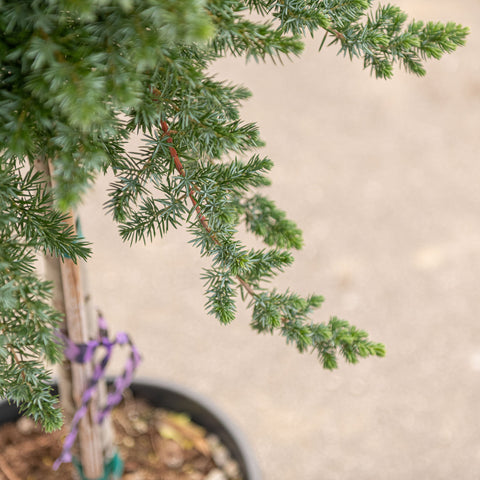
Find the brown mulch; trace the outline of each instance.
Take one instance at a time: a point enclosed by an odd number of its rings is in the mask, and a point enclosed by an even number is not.
[[[130,398],[122,403],[112,414],[112,421],[116,436],[117,447],[125,464],[123,480],[242,480],[239,468],[219,439],[191,421],[188,416],[152,407],[142,400]],[[18,422],[0,425],[0,480],[67,480],[74,477],[74,467],[70,464],[62,464],[57,471],[53,471],[52,465],[61,452],[63,440],[67,432],[65,429],[46,435],[29,418],[21,418]]]

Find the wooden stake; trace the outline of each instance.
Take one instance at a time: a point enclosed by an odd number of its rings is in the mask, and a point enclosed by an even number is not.
[[[74,343],[85,343],[93,338],[97,337],[98,328],[94,331],[89,331],[86,309],[79,264],[75,264],[71,258],[65,258],[61,261],[57,258],[46,256],[46,277],[54,283],[54,307],[66,316],[62,330]],[[85,477],[94,479],[103,477],[104,471],[104,446],[102,440],[101,428],[96,422],[98,407],[98,398],[96,394],[91,402],[86,416],[80,421],[78,439],[79,449],[78,453]],[[78,364],[65,361],[61,373],[59,388],[62,403],[67,419],[71,420],[75,411],[81,404],[82,394],[86,389],[93,369],[91,364]],[[36,163],[37,169],[43,172],[50,188],[52,185],[52,166],[44,159],[39,159]],[[71,226],[76,233],[74,214],[70,212],[67,224]]]
[[[99,331],[97,313],[92,300],[93,295],[90,290],[90,284],[88,280],[88,273],[85,261],[79,260],[80,270],[81,275],[87,323],[87,328],[90,333],[91,338],[97,338]],[[100,426],[102,449],[104,458],[107,463],[112,459],[115,453],[113,429],[111,416],[107,415]],[[106,405],[107,401],[107,384],[102,378],[98,383],[98,405]]]
[[[64,258],[60,265],[63,289],[65,310],[65,319],[69,338],[75,343],[86,343],[90,340],[89,336],[79,264],[74,263],[71,258]],[[96,422],[97,410],[94,397],[89,405],[87,415],[80,421],[79,428],[80,460],[86,477],[94,479],[103,477],[104,462],[100,428]],[[75,406],[79,407],[82,402],[82,396],[87,387],[93,371],[91,364],[79,364],[73,363],[71,367],[72,377],[72,394]],[[73,212],[69,216],[68,223],[75,229]]]

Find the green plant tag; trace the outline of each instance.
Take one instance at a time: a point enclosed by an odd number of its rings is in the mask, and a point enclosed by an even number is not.
[[[103,476],[97,479],[90,479],[85,477],[82,466],[78,459],[73,458],[72,462],[76,468],[79,474],[81,480],[119,480],[123,474],[124,466],[123,461],[117,451],[107,464],[105,464],[104,468],[104,472]]]

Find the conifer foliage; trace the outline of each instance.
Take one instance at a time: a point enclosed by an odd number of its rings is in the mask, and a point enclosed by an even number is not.
[[[301,230],[264,194],[272,161],[257,153],[262,144],[257,126],[240,119],[239,106],[250,94],[247,89],[213,77],[207,70],[215,60],[228,54],[254,59],[279,61],[301,54],[304,36],[319,33],[319,47],[334,45],[342,54],[360,58],[376,77],[390,78],[395,64],[415,74],[424,75],[424,59],[439,58],[464,43],[468,30],[457,24],[410,21],[398,7],[390,5],[375,7],[370,0],[0,0],[0,396],[20,403],[49,430],[59,427],[61,420],[47,386],[50,374],[42,361],[57,362],[62,356],[54,333],[62,318],[49,306],[52,286],[35,274],[35,257],[39,251],[82,260],[90,255],[90,246],[65,225],[65,210],[75,206],[100,173],[114,174],[106,210],[118,227],[122,239],[132,244],[164,236],[172,228],[187,228],[199,253],[212,261],[204,275],[207,311],[224,324],[234,320],[237,296],[247,301],[252,313],[251,326],[259,332],[278,333],[301,351],[314,351],[325,368],[336,368],[339,355],[354,364],[361,357],[384,355],[384,346],[370,340],[365,332],[334,316],[324,324],[313,319],[312,314],[324,301],[320,295],[302,296],[292,291],[281,292],[270,286],[271,280],[293,262],[291,251],[302,246]],[[45,178],[33,170],[36,159],[48,159],[54,167],[55,189],[51,191]],[[243,227],[266,243],[263,249],[249,248],[237,238],[237,230]],[[126,140],[137,131],[144,136],[141,150],[127,153]]]

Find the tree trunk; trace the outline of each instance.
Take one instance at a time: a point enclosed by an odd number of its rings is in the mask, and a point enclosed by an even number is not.
[[[65,319],[62,328],[63,333],[71,340],[76,343],[85,343],[98,337],[98,326],[92,317],[87,314],[87,298],[84,291],[82,276],[81,259],[76,265],[71,258],[58,259],[51,256],[46,256],[46,277],[54,283],[54,294],[53,303],[55,308],[63,314]],[[78,442],[74,453],[79,459],[82,465],[84,477],[94,479],[101,478],[104,473],[105,454],[110,456],[113,451],[110,424],[107,420],[100,426],[96,421],[99,405],[99,395],[95,394],[89,405],[87,413],[81,420],[79,424]],[[75,412],[81,404],[83,393],[86,389],[93,370],[92,364],[84,364],[72,363],[65,359],[59,373],[59,390],[62,407],[64,411],[66,422],[70,423]],[[36,165],[38,170],[42,171],[46,176],[50,188],[52,186],[51,165],[45,160],[39,160]],[[71,211],[67,222],[76,231],[75,216]],[[99,392],[106,391],[103,381]]]
[[[63,287],[67,336],[76,344],[86,343],[92,338],[89,334],[79,265],[74,263],[71,258],[65,258],[60,263],[60,267]],[[94,479],[102,477],[104,464],[100,428],[96,421],[98,410],[97,405],[99,396],[95,395],[89,405],[87,415],[80,421],[78,437],[80,448],[80,460],[86,477]],[[82,395],[88,387],[89,380],[92,376],[93,369],[91,364],[81,364],[71,363],[72,385],[72,395],[75,407],[78,408],[82,402]],[[72,211],[69,218],[70,225],[74,228],[76,227]]]

